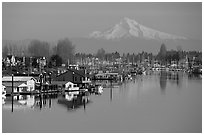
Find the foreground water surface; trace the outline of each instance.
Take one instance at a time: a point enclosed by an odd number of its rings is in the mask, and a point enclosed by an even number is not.
[[[6,99],[2,99],[3,104],[2,105],[2,133],[15,132],[51,132],[55,133],[62,132],[110,132],[122,132],[120,133],[136,132],[202,132],[202,81],[201,77],[190,77],[184,74],[175,74],[171,75],[167,74],[151,74],[153,75],[137,76],[131,81],[126,81],[119,85],[112,87],[104,88],[103,93],[100,95],[93,94],[82,98],[74,103],[71,101],[63,103],[58,101],[63,97],[59,94],[46,95],[39,98],[41,96],[24,96],[14,97],[13,111],[12,109],[11,97],[6,97]],[[40,99],[42,102],[41,106],[39,103]]]

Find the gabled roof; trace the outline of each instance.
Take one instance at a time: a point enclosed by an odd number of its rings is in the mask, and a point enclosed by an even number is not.
[[[15,81],[24,82],[29,80],[33,80],[35,81],[37,80],[33,77],[29,76],[15,76],[13,77],[13,81],[17,82]],[[3,76],[2,81],[3,82],[12,81],[12,76]]]
[[[24,83],[22,83],[22,84],[17,87],[26,87],[28,86]]]

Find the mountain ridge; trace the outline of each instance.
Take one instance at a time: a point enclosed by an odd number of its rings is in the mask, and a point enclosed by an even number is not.
[[[181,36],[179,36],[163,32],[145,26],[132,19],[125,17],[120,21],[120,22],[116,24],[110,29],[106,31],[93,31],[93,32],[89,34],[89,38],[100,38],[108,40],[111,40],[125,38],[136,37],[143,38],[149,40],[151,39],[156,40],[161,40],[159,41],[166,40],[175,40],[180,39],[184,40],[188,39],[188,38]]]

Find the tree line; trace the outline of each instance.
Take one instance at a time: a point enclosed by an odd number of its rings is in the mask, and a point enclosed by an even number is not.
[[[83,59],[82,60],[88,57],[91,58],[91,57],[95,57],[99,58],[99,60],[113,61],[119,58],[121,58],[123,62],[128,63],[135,63],[139,62],[140,63],[146,60],[150,62],[153,61],[157,60],[160,64],[164,65],[169,64],[173,61],[175,61],[177,64],[180,60],[188,58],[188,61],[193,61],[199,64],[203,63],[202,62],[202,52],[194,51],[183,51],[181,47],[179,46],[178,45],[177,50],[167,50],[165,44],[161,44],[160,50],[159,50],[157,54],[153,55],[152,53],[145,52],[143,51],[136,54],[135,53],[129,54],[131,53],[123,53],[121,56],[117,51],[110,53],[106,53],[104,49],[103,48],[99,49],[95,55],[92,54],[78,53],[75,55],[75,58],[79,59]]]
[[[161,64],[164,64],[171,63],[171,61],[175,61],[177,62],[182,59],[186,59],[186,55],[189,61],[193,60],[201,64],[202,62],[202,52],[194,51],[183,51],[181,47],[179,45],[177,49],[178,50],[167,50],[165,44],[161,44],[160,51],[159,49],[158,54],[154,55],[152,53],[144,52],[144,51],[137,54],[133,53],[132,54],[128,53],[123,53],[122,55],[116,51],[111,53],[107,53],[103,48],[98,49],[98,51],[94,54],[79,53],[75,53],[75,45],[67,38],[63,38],[65,39],[60,39],[55,46],[51,47],[51,46],[48,42],[37,40],[33,40],[29,43],[27,47],[25,45],[24,47],[20,46],[20,47],[14,44],[7,44],[3,46],[2,50],[2,54],[3,58],[7,56],[10,52],[11,55],[11,53],[19,55],[19,52],[23,53],[24,56],[45,57],[48,59],[48,66],[51,67],[57,67],[62,65],[62,63],[68,64],[73,63],[74,63],[76,59],[79,59],[92,58],[94,57],[99,59],[100,60],[113,61],[119,58],[121,58],[123,62],[131,63],[140,62],[146,60],[150,61],[154,60],[158,60]]]
[[[75,53],[75,45],[67,38],[63,38],[65,39],[60,39],[55,46],[51,47],[51,46],[48,42],[44,41],[37,40],[33,40],[27,45],[22,46],[14,43],[13,44],[9,43],[7,43],[3,46],[2,47],[2,56],[3,58],[7,57],[7,55],[23,56],[30,57],[45,57],[48,59],[50,66],[54,65],[52,64],[53,62],[55,66],[59,66],[62,63],[67,63],[67,59],[68,61],[69,59],[71,64]]]

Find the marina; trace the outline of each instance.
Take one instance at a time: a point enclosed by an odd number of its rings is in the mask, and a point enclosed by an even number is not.
[[[2,81],[2,133],[8,133],[202,133],[202,2],[119,2],[2,2],[2,59]]]
[[[111,87],[103,88],[103,92],[101,94],[93,93],[82,94],[69,92],[61,93],[58,92],[54,93],[45,93],[33,95],[22,95],[12,96],[7,96],[3,99],[2,110],[3,132],[19,132],[17,131],[26,132],[75,132],[171,132],[171,128],[176,132],[200,132],[202,128],[201,127],[202,120],[200,119],[202,115],[201,110],[202,102],[202,79],[198,76],[190,76],[180,73],[181,74],[170,75],[166,73],[162,74],[153,73],[150,75],[135,76],[132,80],[125,81],[117,87]]]

